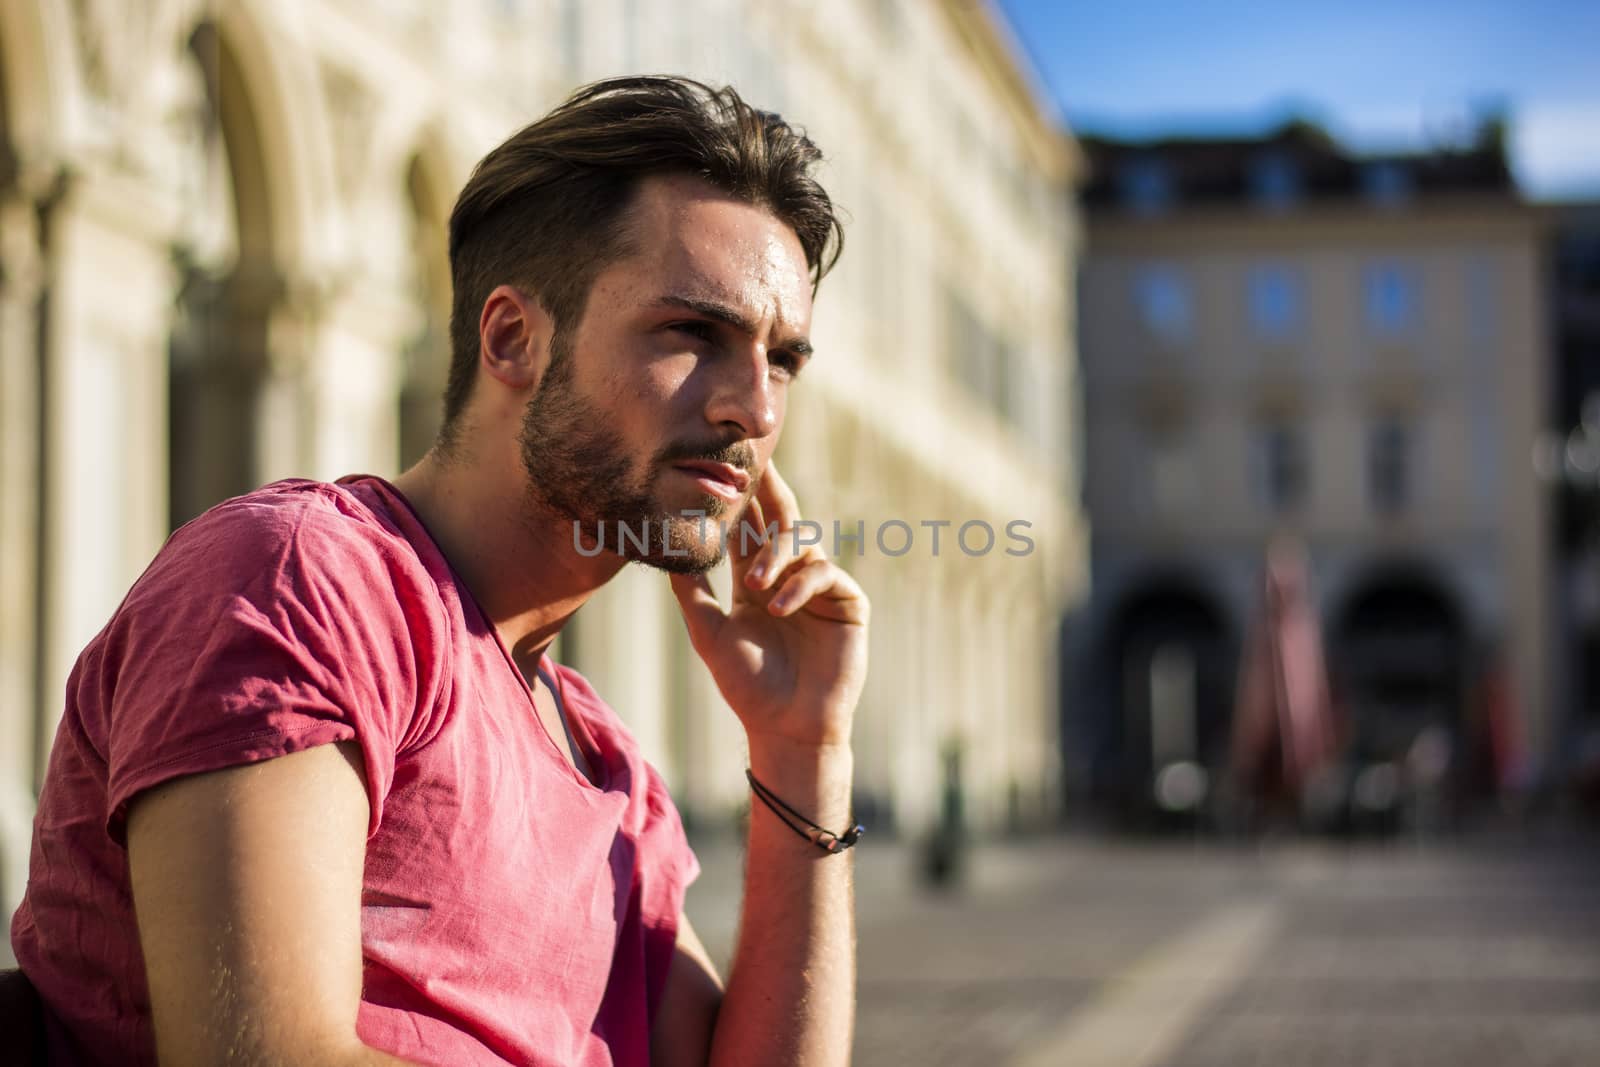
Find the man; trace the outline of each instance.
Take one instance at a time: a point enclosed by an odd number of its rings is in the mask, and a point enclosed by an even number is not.
[[[806,361],[813,289],[838,254],[840,231],[829,198],[810,174],[817,150],[778,118],[684,79],[628,78],[593,85],[489,154],[472,175],[452,215],[453,359],[439,444],[392,485],[371,477],[278,483],[216,507],[175,534],[74,669],[37,816],[28,892],[12,926],[16,955],[44,1002],[53,1056],[62,1062],[196,1064],[835,1064],[849,1058],[855,968],[849,861],[850,722],[865,672],[867,601],[846,573],[786,535],[750,542],[731,521],[748,513],[753,529],[794,527],[796,502],[770,462],[793,381]],[[570,616],[628,557],[668,571],[693,644],[746,729],[753,789],[742,929],[725,990],[681,909],[697,867],[669,798],[620,722],[578,675],[544,654]],[[728,551],[736,593],[725,611],[704,576]]]

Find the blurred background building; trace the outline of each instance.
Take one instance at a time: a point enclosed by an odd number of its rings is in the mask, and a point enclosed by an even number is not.
[[[1356,155],[1310,122],[1290,122],[1258,138],[1084,139],[1094,175],[1085,192],[1087,235],[1081,289],[1087,509],[1093,523],[1093,599],[1073,634],[1075,665],[1067,743],[1080,789],[1124,809],[1159,806],[1153,787],[1167,765],[1194,764],[1214,786],[1236,771],[1241,652],[1249,632],[1263,624],[1261,577],[1269,541],[1301,542],[1333,700],[1323,712],[1339,753],[1319,784],[1325,805],[1345,805],[1364,770],[1382,766],[1389,778],[1365,778],[1381,804],[1419,760],[1456,795],[1522,784],[1549,762],[1560,734],[1553,687],[1549,494],[1530,467],[1549,399],[1548,220],[1519,196],[1507,165],[1503,123],[1492,115],[1460,142],[1420,153]],[[1206,790],[1185,789],[1175,802],[1204,805]]]
[[[1014,0],[0,0],[0,900],[8,917],[22,891],[33,807],[71,664],[175,526],[222,499],[279,477],[398,473],[431,444],[447,365],[446,221],[458,189],[482,154],[583,82],[625,72],[677,72],[725,83],[807,128],[830,158],[823,179],[848,214],[846,253],[816,305],[815,359],[794,394],[779,460],[832,550],[874,597],[872,671],[857,721],[858,813],[911,839],[862,852],[859,1061],[882,1063],[1069,1062],[1085,1050],[1129,1064],[1275,1062],[1590,1062],[1595,1048],[1592,848],[1479,849],[1467,834],[1414,849],[1306,844],[1223,851],[1074,837],[1014,842],[926,832],[957,817],[988,828],[1042,825],[1059,809],[1163,817],[1185,828],[1260,813],[1313,826],[1411,826],[1550,789],[1600,805],[1600,93],[1591,55],[1600,8],[1562,3],[1352,6],[1347,4],[1081,5]],[[631,568],[584,609],[557,645],[629,721],[693,824],[724,827],[745,801],[740,731],[693,656],[664,581]],[[741,874],[737,845],[706,835],[691,912],[720,960],[734,941]],[[963,847],[976,854],[963,894],[924,898],[912,882]],[[959,526],[987,522],[999,543],[970,556]],[[1033,552],[1007,556],[1011,521],[1026,521]]]
[[[1562,764],[1593,813],[1600,813],[1600,203],[1579,203],[1550,207],[1552,242],[1549,303],[1554,325],[1553,385],[1548,435],[1537,456],[1538,472],[1556,491],[1554,608],[1557,628],[1553,649],[1561,666],[1562,700],[1559,706],[1566,719]]]
[[[0,5],[0,871],[7,916],[21,893],[33,806],[72,662],[175,527],[218,501],[279,477],[400,472],[431,443],[448,360],[445,226],[456,192],[481,154],[586,80],[624,72],[681,72],[736,85],[750,100],[803,124],[831,159],[823,180],[850,216],[845,259],[823,287],[813,334],[819,354],[794,396],[779,459],[812,519],[865,535],[839,553],[875,599],[871,678],[857,721],[859,806],[877,827],[919,831],[935,819],[949,751],[959,750],[968,816],[985,825],[1043,820],[1060,794],[1053,643],[1057,617],[1084,587],[1086,536],[1077,508],[1073,281],[1080,157],[1003,23],[987,5],[954,0],[809,5],[717,0],[499,0],[443,5],[417,0],[154,0],[132,5],[44,0]],[[664,578],[631,568],[581,612],[558,653],[587,674],[636,731],[691,819],[721,820],[744,801],[739,729],[690,651]],[[961,551],[956,530],[965,521],[1030,522],[1031,554]]]

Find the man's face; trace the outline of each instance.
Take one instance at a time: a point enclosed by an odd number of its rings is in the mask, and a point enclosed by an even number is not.
[[[521,439],[530,497],[539,523],[554,517],[579,523],[588,549],[598,534],[607,550],[671,571],[702,572],[716,565],[724,551],[719,521],[731,529],[752,497],[782,428],[789,384],[809,355],[811,288],[804,253],[793,231],[764,208],[733,200],[696,178],[654,177],[642,182],[627,221],[631,250],[597,274],[578,326],[553,340],[548,368],[526,410]],[[645,551],[635,547],[648,531]]]

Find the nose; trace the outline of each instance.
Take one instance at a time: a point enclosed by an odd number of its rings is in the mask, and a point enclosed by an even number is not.
[[[721,360],[706,407],[706,418],[712,425],[737,427],[743,438],[764,438],[773,433],[778,425],[776,387],[771,377],[765,346],[756,342],[726,353]]]

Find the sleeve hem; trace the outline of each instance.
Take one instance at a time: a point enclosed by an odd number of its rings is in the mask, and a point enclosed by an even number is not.
[[[137,794],[176,778],[251,764],[334,742],[359,739],[353,727],[344,722],[323,721],[292,728],[278,728],[253,732],[247,735],[210,744],[137,767],[122,775],[108,797],[108,812],[105,823],[106,834],[120,847],[126,848],[125,829],[127,808]],[[375,796],[369,770],[363,785],[367,793],[371,811],[369,829],[376,824],[382,799]]]

